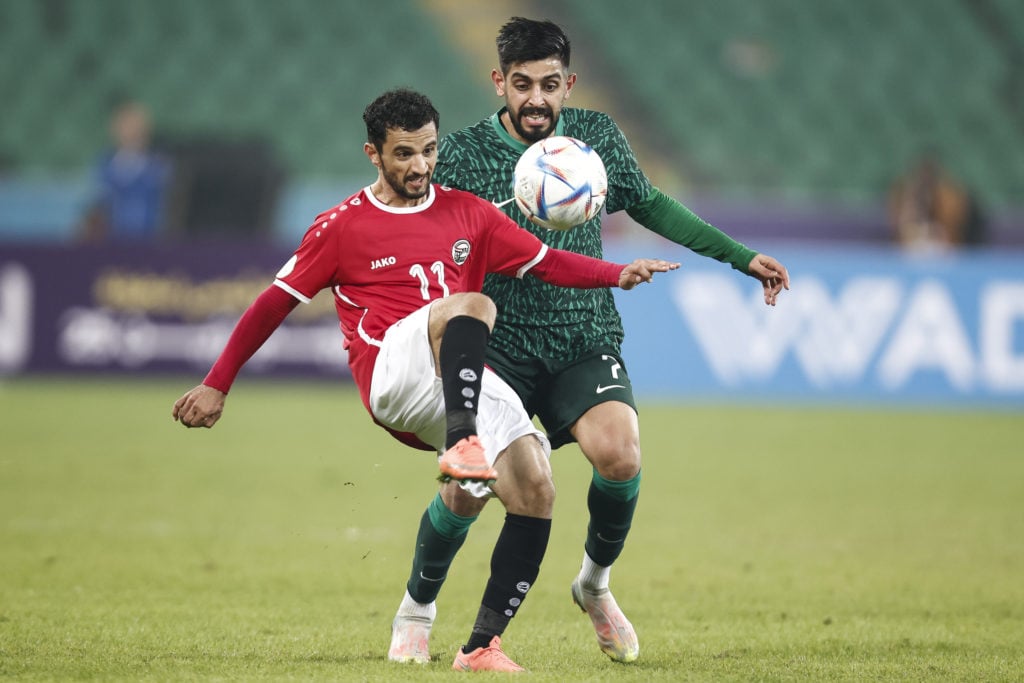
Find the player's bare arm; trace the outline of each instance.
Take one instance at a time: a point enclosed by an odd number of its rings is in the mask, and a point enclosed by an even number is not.
[[[776,305],[777,297],[782,289],[790,290],[790,285],[788,271],[782,264],[773,257],[763,254],[757,254],[751,261],[748,267],[748,273],[762,282],[765,304],[772,306]]]
[[[642,258],[634,260],[623,269],[619,279],[619,287],[624,290],[630,290],[640,283],[652,281],[655,272],[666,272],[680,268],[679,262],[670,262],[658,259],[650,259]]]
[[[172,414],[174,419],[186,427],[201,427],[210,428],[218,421],[223,411],[226,396],[223,392],[208,386],[200,384],[189,391],[175,402]]]

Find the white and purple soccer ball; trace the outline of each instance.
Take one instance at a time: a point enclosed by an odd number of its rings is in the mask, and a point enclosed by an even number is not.
[[[530,146],[518,161],[515,170],[514,193],[517,206],[534,223],[549,229],[563,231],[586,222],[599,214],[604,204],[607,193],[607,174],[601,158],[591,147],[579,140],[564,135],[544,138]]]

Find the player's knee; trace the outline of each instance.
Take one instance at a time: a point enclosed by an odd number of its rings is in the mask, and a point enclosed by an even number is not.
[[[442,485],[441,490],[442,501],[451,512],[462,517],[475,517],[481,513],[488,499],[474,496],[460,487],[457,481],[452,480]]]
[[[629,438],[618,441],[607,442],[590,449],[586,455],[601,477],[611,481],[626,481],[633,478],[639,473],[641,466],[641,452],[638,440]]]
[[[491,298],[483,294],[475,292],[465,292],[449,296],[448,301],[451,308],[449,317],[464,315],[476,318],[486,323],[489,327],[493,327],[497,314],[497,307]]]
[[[517,483],[518,490],[523,494],[523,498],[528,510],[529,515],[542,517],[552,515],[555,498],[555,486],[549,469],[543,470],[536,468]]]
[[[546,454],[538,441],[530,437],[519,442],[501,456],[496,464],[499,470],[499,475],[495,490],[509,513],[531,516],[549,518],[553,511],[555,496],[555,488],[549,463]]]
[[[641,458],[639,428],[635,410],[624,402],[609,401],[592,407],[574,425],[572,432],[585,456],[603,478],[613,481],[626,481],[633,478],[640,470]]]

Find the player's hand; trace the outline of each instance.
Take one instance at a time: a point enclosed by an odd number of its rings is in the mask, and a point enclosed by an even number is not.
[[[640,283],[651,281],[655,272],[665,272],[679,268],[681,264],[657,259],[650,259],[642,258],[635,260],[624,268],[620,274],[619,285],[623,290],[630,290]]]
[[[748,267],[749,274],[762,282],[765,305],[775,306],[778,295],[783,288],[789,291],[790,285],[788,271],[781,263],[772,257],[762,254],[757,254],[751,261]]]
[[[174,419],[186,427],[201,427],[210,428],[218,421],[223,411],[226,395],[222,392],[206,385],[201,384],[193,388],[176,401],[174,405],[172,415]]]

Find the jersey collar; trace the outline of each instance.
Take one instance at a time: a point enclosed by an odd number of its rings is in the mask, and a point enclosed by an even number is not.
[[[425,210],[431,206],[436,198],[434,184],[431,182],[426,200],[420,204],[410,207],[393,207],[383,203],[375,196],[371,190],[371,186],[364,187],[364,193],[371,204],[383,211],[396,214],[406,214],[417,213]]]
[[[499,137],[506,145],[520,152],[524,152],[531,145],[520,141],[510,135],[501,122],[501,116],[507,111],[507,107],[503,107],[491,116],[491,122],[492,126]],[[552,136],[559,136],[563,135],[564,117],[560,116]]]

